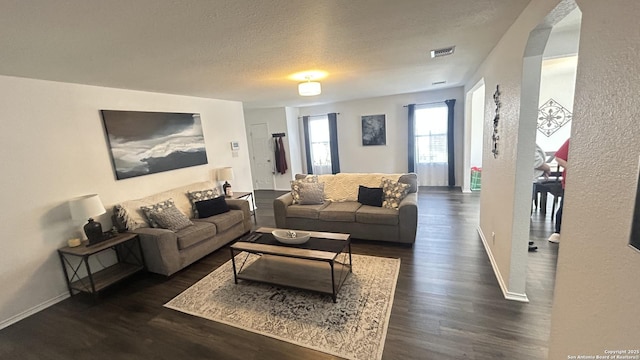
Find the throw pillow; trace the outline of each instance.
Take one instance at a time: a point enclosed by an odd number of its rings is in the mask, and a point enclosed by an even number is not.
[[[312,205],[323,204],[324,200],[324,183],[300,183],[299,186],[299,203],[302,205]]]
[[[212,199],[220,196],[221,194],[217,188],[213,188],[209,189],[191,191],[188,191],[187,195],[191,203],[195,218],[200,218],[196,205],[196,202]]]
[[[291,203],[295,204],[299,203],[300,197],[299,190],[300,192],[300,184],[307,183],[318,183],[318,179],[317,175],[307,175],[305,178],[299,179],[292,181],[291,182],[291,193],[293,198],[293,202]]]
[[[163,209],[159,211],[150,211],[150,217],[157,223],[159,227],[166,229],[171,230],[175,232],[185,228],[193,224],[186,215],[183,214],[178,208],[174,207],[168,207],[170,208]]]
[[[198,218],[205,218],[216,215],[231,211],[230,210],[225,200],[225,196],[220,196],[215,198],[196,202],[195,205],[197,209]]]
[[[382,207],[383,203],[383,188],[371,188],[359,185],[358,198],[358,202],[364,205],[374,206],[378,207]]]
[[[384,198],[383,203],[383,207],[393,209],[398,209],[400,203],[406,196],[410,188],[409,184],[400,183],[391,179],[383,178],[382,181],[382,185]]]
[[[171,198],[152,205],[142,206],[140,208],[143,212],[147,218],[151,227],[155,228],[159,227],[158,223],[149,215],[152,211],[160,212],[164,210],[175,206],[173,199]]]

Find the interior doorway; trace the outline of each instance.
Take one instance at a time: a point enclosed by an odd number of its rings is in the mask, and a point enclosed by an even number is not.
[[[484,78],[477,82],[467,93],[465,100],[465,149],[462,188],[462,192],[469,192],[481,189],[481,181],[477,182],[481,178],[481,174],[483,150],[483,127],[485,108],[485,83]],[[472,172],[478,172],[472,175]]]
[[[252,170],[252,175],[254,182],[254,190],[274,190],[274,167],[272,159],[273,147],[267,123],[250,124],[250,135],[252,147],[252,152],[251,159],[253,163]]]
[[[553,231],[555,220],[551,217],[552,210],[544,213],[532,208],[533,164],[536,142],[544,151],[555,152],[570,135],[575,85],[581,17],[581,13],[574,0],[564,0],[531,32],[523,60],[523,71],[516,171],[516,206],[514,216],[514,225],[511,263],[516,265],[511,268],[511,276],[518,274],[519,279],[512,281],[519,287],[537,286],[537,283],[527,283],[528,279],[535,282],[535,276],[528,276],[529,262],[535,265],[546,259],[551,261],[557,258],[558,244],[550,243],[546,240]],[[537,249],[528,253],[527,244],[530,240]],[[548,199],[548,207],[557,202]],[[553,157],[548,157],[547,161],[553,161]]]

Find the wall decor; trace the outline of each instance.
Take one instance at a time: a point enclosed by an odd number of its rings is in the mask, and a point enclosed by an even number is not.
[[[103,122],[107,137],[115,173],[117,180],[199,165],[208,164],[200,115],[196,113],[173,113],[111,110],[101,110]]]
[[[572,120],[572,113],[563,106],[551,98],[539,107],[539,116],[537,122],[537,129],[546,136],[549,137]]]
[[[492,145],[492,152],[496,159],[499,153],[498,146],[499,136],[498,132],[498,128],[500,116],[501,102],[500,97],[501,93],[499,90],[499,85],[496,85],[496,90],[493,95],[494,102],[496,106],[495,111],[495,116],[493,122]]]
[[[362,125],[362,142],[363,146],[374,145],[386,145],[386,122],[385,124],[386,114],[382,114],[380,115],[367,115],[361,117]]]

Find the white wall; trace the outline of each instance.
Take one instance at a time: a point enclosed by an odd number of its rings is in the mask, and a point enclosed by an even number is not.
[[[573,109],[575,86],[577,60],[577,56],[572,56],[563,58],[547,59],[543,60],[540,83],[539,107],[550,99],[554,100],[572,113]],[[544,151],[556,151],[569,138],[573,121],[571,120],[557,131],[550,136],[547,136],[540,131],[536,131],[536,142]],[[556,36],[552,30],[549,40],[550,41]]]
[[[463,158],[463,141],[464,95],[462,87],[447,89],[350,101],[300,108],[299,112],[301,116],[325,114],[333,112],[339,113],[337,118],[339,155],[340,159],[341,172],[363,173],[370,172],[393,173],[403,173],[407,171],[408,159],[407,136],[408,132],[407,121],[407,110],[404,106],[413,103],[427,103],[452,99],[456,99],[454,125],[454,137],[456,153],[455,157],[456,169],[456,185],[460,187],[462,174]],[[361,115],[386,114],[386,146],[362,146]],[[303,145],[305,140],[300,140]]]
[[[97,192],[107,207],[124,200],[142,197],[160,191],[194,182],[212,179],[214,169],[225,166],[233,166],[238,188],[250,188],[252,181],[246,141],[242,104],[238,102],[151,93],[0,76],[0,117],[2,124],[0,139],[3,149],[0,154],[2,190],[0,194],[0,229],[2,231],[0,261],[0,328],[68,296],[62,268],[56,250],[65,245],[67,239],[78,235],[78,226],[71,221],[67,201],[73,197]],[[100,109],[111,109],[200,113],[209,164],[117,181],[114,175],[100,113]],[[238,140],[241,146],[238,157],[232,157],[229,141]],[[108,214],[97,218],[107,229],[112,224]]]
[[[628,246],[638,174],[638,161],[640,154],[640,124],[639,120],[640,64],[637,60],[640,31],[638,24],[640,2],[633,0],[607,2],[588,0],[576,0],[582,12],[582,23],[574,108],[575,112],[571,139],[562,232],[559,254],[552,316],[549,359],[567,359],[569,355],[605,355],[604,350],[623,350],[638,349],[640,342],[640,308],[638,304],[640,297],[640,253]]]

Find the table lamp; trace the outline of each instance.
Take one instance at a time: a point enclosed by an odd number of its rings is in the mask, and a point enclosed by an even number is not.
[[[92,194],[83,196],[70,200],[69,205],[72,219],[79,221],[88,219],[88,221],[83,228],[89,242],[89,246],[101,242],[104,238],[101,224],[93,219],[92,217],[107,213],[98,195],[96,194]]]
[[[223,185],[223,191],[226,196],[231,196],[232,194],[231,190],[231,186],[228,182],[228,180],[233,180],[234,178],[233,169],[230,167],[226,167],[219,169],[217,174],[218,180],[226,181]]]

